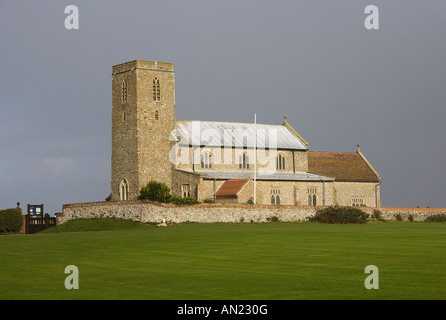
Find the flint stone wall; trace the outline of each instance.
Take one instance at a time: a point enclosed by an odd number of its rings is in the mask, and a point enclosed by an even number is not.
[[[67,204],[63,206],[63,212],[58,218],[58,224],[74,219],[83,218],[99,218],[103,217],[128,219],[143,222],[161,222],[164,216],[168,223],[181,223],[186,222],[209,223],[262,222],[268,222],[270,218],[275,217],[284,222],[298,222],[307,221],[307,218],[313,216],[320,207],[304,206],[282,206],[227,204],[203,204],[191,206],[177,206],[169,204],[163,204],[142,200],[133,201],[117,201]],[[422,221],[431,215],[446,213],[446,209],[442,208],[374,208],[362,207],[361,209],[370,214],[375,210],[380,210],[384,220],[396,220],[396,215],[400,214],[404,222],[408,220],[409,215],[413,215],[413,221]]]

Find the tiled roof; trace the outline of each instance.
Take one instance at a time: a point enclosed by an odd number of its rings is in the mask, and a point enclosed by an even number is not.
[[[245,184],[247,181],[247,179],[232,179],[224,182],[222,186],[220,187],[216,193],[216,195],[217,199],[228,198],[235,198],[237,194]]]
[[[364,158],[358,153],[323,152],[318,152],[312,151],[308,153],[308,171],[315,174],[327,176],[335,178],[335,181],[355,181],[378,182],[380,179]]]

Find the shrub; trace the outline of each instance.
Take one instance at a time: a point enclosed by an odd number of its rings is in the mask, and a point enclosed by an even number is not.
[[[379,210],[375,210],[377,209],[373,210],[373,212],[372,216],[375,220],[380,221],[385,221],[382,216],[382,212]]]
[[[397,221],[402,221],[403,220],[401,214],[396,214],[395,217]]]
[[[446,222],[446,214],[437,214],[429,217],[424,220],[426,222]]]
[[[194,198],[190,197],[186,197],[182,198],[181,197],[171,196],[169,202],[178,205],[189,205],[200,204],[200,202]]]
[[[408,221],[409,221],[413,222],[414,220],[414,215],[413,214],[409,214],[408,217]]]
[[[18,209],[12,209],[0,210],[0,233],[15,232],[20,232],[22,227],[22,215],[21,210],[17,208]]]
[[[315,216],[309,218],[310,222],[311,221],[322,223],[337,224],[335,223],[344,224],[355,224],[366,223],[370,215],[363,211],[358,208],[352,207],[331,206],[326,208],[317,210]]]
[[[154,180],[152,180],[140,189],[140,194],[137,199],[146,199],[154,201],[163,202],[170,202],[170,201],[172,197],[170,194],[170,189],[166,184],[162,182],[158,182]]]

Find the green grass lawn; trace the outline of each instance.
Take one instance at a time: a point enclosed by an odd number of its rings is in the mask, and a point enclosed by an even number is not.
[[[218,224],[182,224],[170,225],[166,228],[140,224],[102,223],[99,228],[94,224],[72,226],[68,223],[35,235],[14,235],[0,236],[0,299],[249,299],[446,299],[446,223],[392,222],[375,222],[359,225],[328,225],[312,223]],[[64,272],[66,265],[76,265],[79,270],[79,290],[67,290],[63,284],[67,276]],[[367,276],[363,271],[368,264],[379,268],[379,290],[367,290],[363,284]],[[75,230],[105,230],[101,231],[79,231]]]

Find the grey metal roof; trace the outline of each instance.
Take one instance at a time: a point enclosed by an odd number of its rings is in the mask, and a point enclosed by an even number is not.
[[[276,149],[309,150],[305,143],[284,125],[274,125],[247,123],[206,121],[176,121],[176,136],[179,141],[179,146],[190,146],[223,147],[252,148],[255,146],[256,136],[255,132],[257,131],[257,148]]]
[[[269,172],[263,171],[259,171],[256,175],[256,180],[268,180],[275,181],[273,180],[290,181],[334,181],[334,178],[313,174],[305,172],[275,171]],[[197,173],[203,176],[203,179],[216,179],[220,180],[237,179],[248,179],[249,177],[254,178],[254,172],[247,170],[235,170],[231,171],[227,170],[200,169],[194,171],[190,169],[183,169],[179,171],[183,171],[193,173]]]

